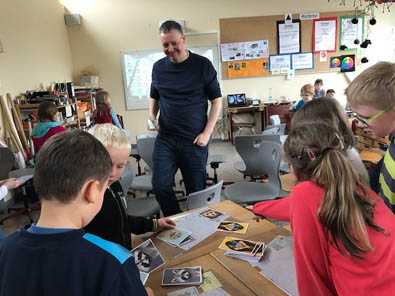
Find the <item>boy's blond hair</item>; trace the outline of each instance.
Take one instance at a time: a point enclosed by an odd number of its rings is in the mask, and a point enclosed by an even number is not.
[[[300,93],[301,91],[301,95],[306,94],[314,95],[314,86],[311,84],[306,84],[301,88]]]
[[[374,107],[379,110],[385,110],[392,106],[395,106],[395,63],[385,62],[380,62],[365,70],[352,81],[345,91],[348,102],[352,105],[357,106],[361,105]]]
[[[110,146],[117,149],[127,149],[130,151],[131,147],[127,136],[124,130],[121,129],[110,123],[104,124],[97,124],[92,128],[88,131],[96,138],[106,147]]]

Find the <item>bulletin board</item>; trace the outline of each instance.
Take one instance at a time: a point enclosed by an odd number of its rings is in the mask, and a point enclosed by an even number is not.
[[[274,15],[272,16],[265,16],[247,17],[219,19],[220,31],[220,43],[244,42],[258,40],[269,40],[269,55],[278,55],[277,40],[277,21],[284,21],[284,15]],[[339,51],[338,45],[336,51],[331,52],[327,52],[327,61],[321,63],[319,53],[314,53],[314,69],[295,70],[295,75],[303,74],[333,72],[340,72],[339,68],[330,68],[330,61],[332,57],[348,54],[356,54],[356,50]],[[301,52],[312,52],[313,48],[313,20],[301,20]],[[338,11],[336,12],[320,12],[320,18],[334,17],[338,17],[338,28],[340,28],[340,16],[354,16],[356,11]],[[223,79],[233,79],[228,74],[228,69],[230,62],[221,62],[222,72]],[[273,75],[268,70],[261,73],[252,72],[251,75],[246,75],[243,77],[262,77]],[[299,14],[292,14],[293,19],[299,19]]]

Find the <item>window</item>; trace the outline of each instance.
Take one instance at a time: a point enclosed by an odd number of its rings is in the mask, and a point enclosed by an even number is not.
[[[164,57],[164,53],[160,50],[146,50],[142,51],[135,51],[124,53],[122,53],[122,66],[125,101],[127,110],[148,109],[148,99],[150,94],[151,76],[152,68],[154,63],[161,58]],[[216,46],[210,46],[206,47],[197,47],[189,48],[190,51],[206,57],[211,61],[218,73],[219,66],[218,49]]]

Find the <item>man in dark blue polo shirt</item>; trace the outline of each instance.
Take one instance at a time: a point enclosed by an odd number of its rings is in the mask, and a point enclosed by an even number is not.
[[[157,199],[165,216],[176,214],[180,211],[173,189],[174,177],[179,167],[181,171],[186,188],[188,194],[205,188],[206,172],[208,149],[207,145],[222,108],[222,97],[215,69],[207,58],[190,52],[186,47],[185,36],[179,23],[172,21],[165,21],[160,28],[160,39],[166,56],[155,63],[153,67],[149,109],[150,126],[158,126],[159,132],[155,145],[154,153],[153,186]],[[207,118],[208,102],[211,101],[211,110]],[[159,124],[156,124],[156,119],[160,109]]]

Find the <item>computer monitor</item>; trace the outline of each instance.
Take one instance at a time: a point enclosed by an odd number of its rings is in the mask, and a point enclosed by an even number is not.
[[[245,106],[246,104],[246,96],[243,92],[243,94],[230,94],[227,96],[228,106],[230,107]]]

